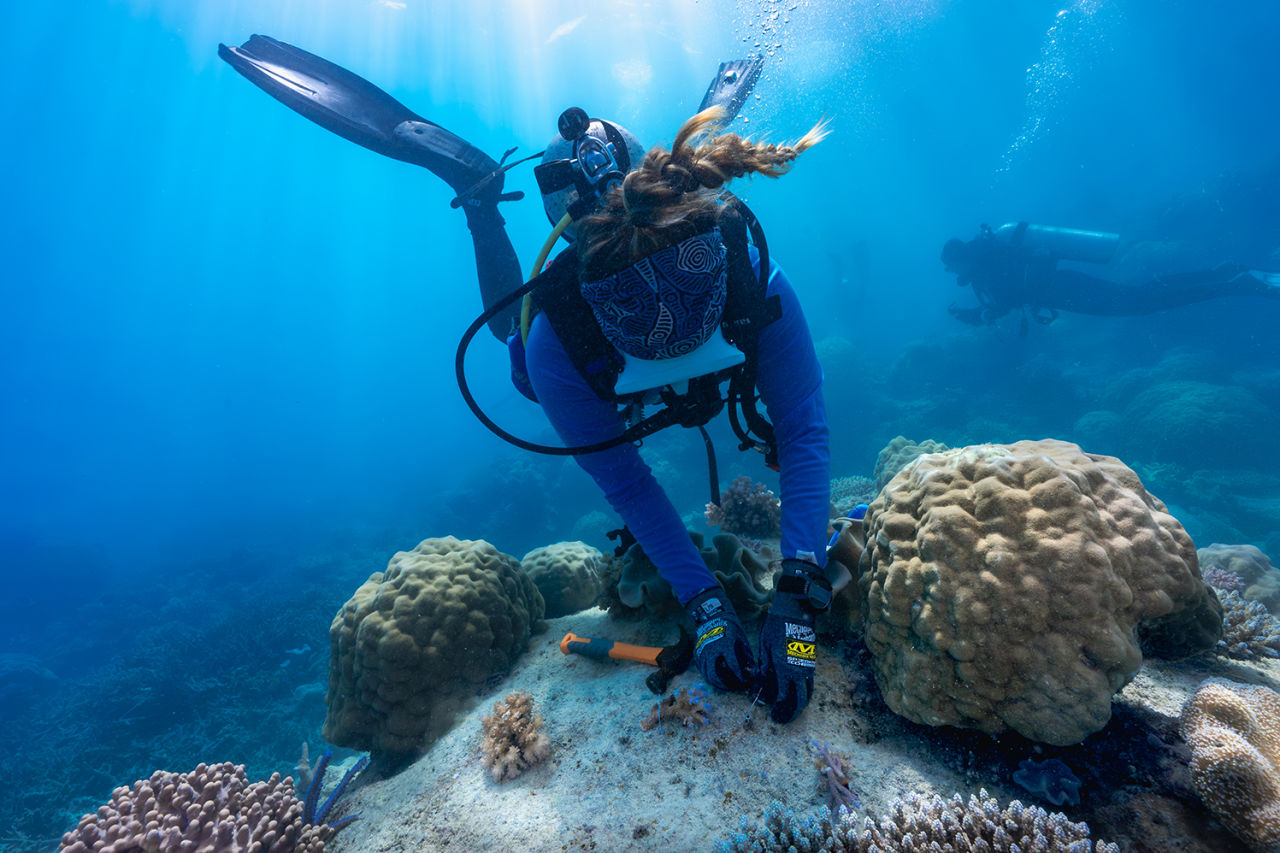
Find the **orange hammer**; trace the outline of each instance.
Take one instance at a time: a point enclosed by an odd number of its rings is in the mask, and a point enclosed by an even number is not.
[[[575,653],[599,660],[615,659],[639,662],[658,667],[659,671],[650,675],[645,682],[654,693],[662,693],[672,678],[688,669],[693,657],[693,636],[681,626],[681,637],[674,645],[663,647],[646,647],[600,638],[580,637],[569,631],[558,645],[563,654]]]

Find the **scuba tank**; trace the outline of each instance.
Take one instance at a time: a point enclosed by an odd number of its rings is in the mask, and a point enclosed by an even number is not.
[[[1053,259],[1103,264],[1110,261],[1116,252],[1120,237],[1116,234],[1017,222],[1005,224],[993,230],[992,234],[1000,242],[1036,253],[1050,255]]]

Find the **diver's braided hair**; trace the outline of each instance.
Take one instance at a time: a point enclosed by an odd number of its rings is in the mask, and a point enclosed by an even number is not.
[[[766,144],[747,140],[731,132],[713,136],[695,145],[693,141],[713,131],[725,114],[717,105],[694,115],[681,126],[669,151],[656,145],[648,152],[641,166],[627,175],[621,186],[608,193],[601,208],[578,223],[580,266],[587,281],[626,267],[640,258],[709,229],[714,224],[717,204],[714,192],[734,178],[754,173],[776,178],[787,172],[797,156],[826,136],[825,123],[819,123],[793,145]]]

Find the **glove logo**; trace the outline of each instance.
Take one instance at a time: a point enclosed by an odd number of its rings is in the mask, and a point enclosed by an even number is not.
[[[792,640],[787,643],[787,649],[788,663],[793,665],[808,666],[813,667],[816,660],[816,644]]]
[[[699,634],[695,647],[695,654],[701,651],[704,646],[714,642],[724,637],[726,632],[726,627],[724,621],[718,620],[715,622],[705,624]]]
[[[806,625],[787,622],[785,625],[785,635],[790,640],[797,640],[812,643],[816,641],[816,636],[814,628]]]

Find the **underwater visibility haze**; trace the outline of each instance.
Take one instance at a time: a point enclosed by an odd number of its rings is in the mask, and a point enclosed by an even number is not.
[[[1211,545],[1251,547],[1267,573],[1280,557],[1280,72],[1280,10],[1260,2],[903,0],[478,0],[464,4],[412,0],[97,0],[90,3],[17,5],[3,63],[5,191],[0,431],[0,768],[0,851],[47,851],[123,784],[221,762],[245,765],[249,781],[295,773],[300,743],[310,743],[313,767],[335,731],[329,627],[372,575],[426,539],[484,540],[518,563],[539,547],[581,540],[608,563],[620,519],[572,458],[535,455],[503,443],[472,416],[454,379],[457,342],[482,309],[470,234],[449,187],[426,169],[355,146],[271,99],[218,57],[218,48],[267,34],[351,70],[496,160],[541,153],[572,105],[625,127],[645,146],[670,144],[723,61],[763,56],[763,70],[729,130],[781,144],[825,120],[829,135],[777,182],[757,175],[730,185],[758,217],[805,313],[824,373],[833,483],[871,504],[888,445],[898,436],[944,449],[1054,438],[1123,462],[1201,552],[1197,586]],[[840,685],[792,724],[685,748],[819,767],[830,795],[879,808],[869,766],[893,765],[892,751],[858,753],[889,730],[944,765],[971,762],[949,789],[932,776],[900,790],[1036,801],[1128,849],[1173,849],[1125,835],[1142,796],[1178,816],[1168,835],[1191,850],[1247,850],[1253,837],[1192,795],[1185,762],[1133,758],[1116,742],[1180,744],[1178,709],[1132,701],[1079,747],[1014,732],[1002,746],[951,720],[957,741],[901,710],[857,631],[820,626],[818,677]],[[945,243],[1019,221],[1120,236],[1104,264],[1066,258],[1061,266],[1133,289],[1191,272],[1237,292],[1145,313],[1015,304],[958,323],[965,309],[986,307],[941,259]],[[644,455],[691,531],[736,534],[768,564],[771,534],[735,529],[705,507],[719,490],[778,490],[778,479],[719,419],[710,427],[720,469],[714,492],[698,432],[673,428],[645,441]],[[1262,637],[1257,655],[1204,652],[1168,679],[1214,676],[1280,689],[1280,624],[1271,629],[1266,573],[1235,590],[1217,574],[1215,606]],[[507,350],[482,330],[466,354],[466,377],[482,409],[510,432],[535,443],[560,443],[543,412],[512,386]],[[551,740],[531,739],[530,755],[563,750],[545,693],[612,706],[617,693],[574,695],[594,671],[550,648],[525,657]],[[509,170],[500,211],[526,277],[550,229],[530,162]],[[453,721],[531,684],[454,671],[456,701],[419,734],[451,756]],[[530,603],[522,640],[548,645],[588,624],[618,640],[671,643],[672,617],[552,623],[550,640]],[[1013,779],[1018,757],[1061,757],[1085,783],[1077,800],[1047,801]],[[701,707],[726,701],[686,675],[667,692],[693,709],[663,750],[703,724]],[[372,849],[379,818],[371,798],[326,849]],[[630,749],[644,751],[650,697],[639,678],[627,684]],[[627,850],[684,843],[638,805]],[[724,792],[716,806],[758,823],[770,803]],[[780,800],[798,813],[823,807],[823,795],[776,784]],[[1123,796],[1099,780],[1119,754],[1137,766]],[[474,727],[458,761],[476,768],[493,747]],[[367,786],[411,784],[375,760]],[[333,742],[337,763],[387,746]],[[696,846],[708,850],[738,827],[734,820]],[[503,773],[477,770],[493,801]],[[592,822],[565,799],[565,826]],[[637,775],[628,790],[638,804],[652,799]],[[767,752],[787,736],[800,758]],[[576,736],[618,741],[587,726]]]

